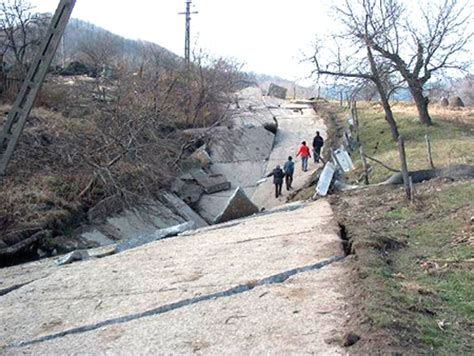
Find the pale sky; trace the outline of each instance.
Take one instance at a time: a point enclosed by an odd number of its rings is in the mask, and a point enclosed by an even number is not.
[[[310,65],[299,63],[303,56],[302,52],[311,53],[312,43],[316,35],[327,31],[334,22],[327,14],[332,0],[193,0],[194,10],[200,13],[193,16],[191,24],[192,42],[216,56],[224,56],[233,57],[246,64],[243,70],[280,76],[290,80],[298,80],[309,75],[312,69]],[[88,21],[126,38],[147,40],[158,44],[180,55],[184,53],[184,17],[177,14],[185,10],[185,0],[77,0],[73,17]],[[60,0],[30,0],[38,12],[54,12]]]

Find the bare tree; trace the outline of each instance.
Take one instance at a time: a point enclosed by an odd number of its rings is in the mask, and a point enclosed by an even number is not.
[[[24,70],[30,57],[32,52],[30,48],[39,43],[42,33],[43,26],[45,22],[44,17],[33,12],[34,7],[26,0],[8,0],[0,2],[0,32],[1,50],[7,60],[11,60],[13,64],[17,66],[19,70]]]
[[[98,75],[104,67],[113,65],[113,61],[120,58],[121,52],[121,45],[119,37],[103,30],[95,32],[89,36],[81,39],[78,45],[79,58],[93,67],[95,71]]]
[[[470,20],[470,12],[467,6],[463,5],[457,0],[442,0],[436,4],[430,3],[427,8],[420,7],[421,18],[411,15],[399,0],[361,0],[353,1],[345,0],[345,6],[337,9],[339,15],[355,39],[368,46],[379,55],[387,59],[405,81],[416,104],[420,121],[424,124],[431,125],[432,121],[428,111],[429,100],[424,93],[425,85],[435,73],[450,69],[463,69],[467,64],[458,57],[472,37],[474,32],[469,28]]]
[[[231,100],[228,95],[232,93],[237,89],[239,82],[245,80],[241,74],[241,69],[242,65],[234,60],[223,58],[214,58],[200,50],[194,57],[188,89],[191,91],[191,120],[193,126],[205,126],[213,123],[221,117],[226,106]]]
[[[332,76],[338,78],[347,78],[357,80],[360,84],[370,82],[374,85],[381,100],[381,103],[385,114],[385,118],[390,127],[393,139],[396,141],[399,135],[398,128],[389,101],[390,96],[396,88],[390,80],[391,72],[385,61],[378,59],[374,56],[372,48],[367,44],[363,47],[356,47],[356,52],[345,56],[342,53],[338,40],[343,40],[348,38],[343,38],[339,35],[333,36],[330,45],[333,48],[337,48],[337,52],[332,54],[323,52],[318,44],[312,59],[316,67],[315,72],[320,75]],[[328,60],[328,58],[335,58],[335,60]],[[322,61],[327,61],[323,65]]]

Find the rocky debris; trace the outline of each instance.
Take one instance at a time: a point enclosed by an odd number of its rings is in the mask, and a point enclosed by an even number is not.
[[[221,223],[255,214],[259,212],[258,207],[250,200],[242,189],[238,187],[228,201],[222,212],[215,218],[215,223]]]
[[[156,241],[166,238],[170,237],[175,236],[186,231],[194,229],[196,225],[193,221],[188,221],[188,222],[167,228],[158,230],[151,234],[147,235],[140,236],[140,237],[123,242],[117,245],[114,250],[116,254],[117,253],[134,248]]]
[[[448,107],[449,105],[449,101],[448,99],[444,97],[444,98],[441,99],[440,104],[443,107]]]
[[[271,83],[269,87],[267,95],[282,99],[286,99],[287,93],[287,89],[277,85],[273,83]]]
[[[62,257],[55,261],[56,265],[60,266],[73,263],[73,262],[85,260],[89,259],[90,257],[87,251],[85,250],[76,250]]]
[[[210,194],[230,189],[231,183],[227,180],[225,176],[221,174],[210,174],[202,170],[194,170],[190,172],[191,175],[196,181],[204,190],[208,194]]]

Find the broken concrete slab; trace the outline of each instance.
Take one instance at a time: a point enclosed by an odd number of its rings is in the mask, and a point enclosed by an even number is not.
[[[202,217],[211,225],[215,223],[215,218],[222,212],[225,207],[227,202],[233,194],[233,190],[228,190],[217,193],[211,194],[204,194],[201,198],[196,207],[196,210],[201,217]]]
[[[114,243],[115,241],[110,238],[96,228],[93,228],[88,231],[82,233],[80,236],[88,242],[91,243],[97,244],[97,246],[106,246]]]
[[[235,219],[246,217],[254,214],[258,212],[258,209],[247,196],[242,188],[238,187],[232,191],[221,192],[216,194],[204,195],[199,203],[199,214],[211,224],[221,223]]]
[[[152,233],[158,229],[173,226],[185,222],[184,218],[176,214],[169,208],[159,201],[151,201],[146,207],[142,207],[133,211],[128,209],[119,215],[107,218],[107,224],[111,226],[118,236],[113,236],[118,240],[126,240],[133,239],[142,234]]]
[[[198,202],[205,190],[194,180],[189,173],[189,178],[182,177],[175,180],[172,185],[171,191],[176,194],[187,204],[192,207]]]
[[[215,220],[216,223],[220,223],[252,215],[258,213],[259,210],[257,206],[251,202],[251,201],[240,187],[238,187],[228,201],[227,204],[221,214],[218,215]]]
[[[186,219],[185,220],[194,222],[196,228],[200,228],[206,226],[208,226],[207,222],[185,203],[184,201],[174,194],[167,192],[165,192],[162,197],[169,206],[176,211],[179,212],[179,215]]]
[[[11,354],[41,354],[48,355],[77,353],[98,354],[104,353],[129,354],[137,350],[147,353],[192,354],[199,347],[208,354],[247,354],[256,352],[256,344],[259,353],[285,354],[289,353],[340,354],[344,351],[323,341],[342,327],[347,319],[347,301],[341,291],[347,280],[349,266],[339,262],[327,263],[343,253],[329,204],[324,200],[309,204],[304,211],[285,212],[251,218],[243,224],[188,237],[164,240],[108,257],[70,265],[66,268],[54,268],[53,275],[35,281],[0,298],[0,325],[0,339],[5,347],[0,353]],[[19,285],[26,272],[18,270],[12,285]],[[4,282],[6,270],[0,268],[0,280]],[[324,263],[324,267],[318,269],[306,268]],[[301,271],[285,279],[293,271]],[[288,339],[281,335],[292,335]]]
[[[212,167],[212,172],[223,174],[232,184],[232,188],[241,187],[249,197],[252,196],[257,186],[257,182],[265,174],[265,169],[266,161],[256,161],[250,160],[246,161],[223,163],[215,163]]]
[[[254,126],[252,127],[245,127],[237,129],[228,129],[221,132],[213,138],[209,146],[209,152],[213,163],[248,161],[250,160],[261,161],[268,158],[272,149],[275,136],[269,131],[262,126]]]
[[[117,253],[125,251],[134,248],[156,241],[169,237],[175,236],[186,231],[191,230],[195,228],[195,223],[189,220],[188,222],[167,228],[158,230],[151,234],[140,236],[140,237],[123,242],[117,245],[114,250],[116,254]]]
[[[285,88],[277,85],[273,83],[271,83],[269,88],[268,91],[268,96],[271,96],[276,97],[282,99],[286,99],[287,93],[288,90]]]
[[[206,193],[210,194],[230,189],[231,183],[227,180],[225,176],[221,174],[210,174],[202,170],[194,170],[190,172],[190,173],[199,185],[203,188]]]

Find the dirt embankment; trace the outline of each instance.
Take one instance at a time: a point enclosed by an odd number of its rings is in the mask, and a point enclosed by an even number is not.
[[[435,351],[441,354],[468,354],[472,352],[472,313],[469,306],[472,300],[474,241],[473,203],[474,189],[472,180],[453,182],[448,179],[437,179],[416,186],[417,194],[414,203],[405,201],[403,190],[396,187],[380,187],[332,196],[331,201],[342,228],[349,242],[352,254],[352,276],[351,280],[353,316],[348,327],[362,336],[354,351],[363,353],[378,350],[407,353],[413,353]]]

